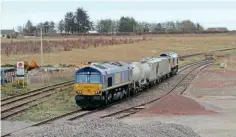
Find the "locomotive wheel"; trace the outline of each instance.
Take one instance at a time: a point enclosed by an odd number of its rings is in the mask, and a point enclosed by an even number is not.
[[[107,105],[108,103],[108,98],[107,94],[103,97],[105,98],[104,103],[104,105]]]
[[[152,87],[152,83],[151,82],[148,86],[148,88],[151,88]]]
[[[120,93],[120,99],[119,97],[120,100],[123,99],[124,94],[122,90]]]
[[[107,92],[104,96],[105,97],[104,104],[105,105],[109,104],[111,101],[111,99],[109,99],[111,94]]]
[[[127,97],[131,95],[131,89],[127,89]]]
[[[128,91],[127,93],[125,89],[123,91],[123,97],[124,99],[127,98]]]
[[[108,103],[112,102],[112,94],[110,93],[108,93]]]
[[[159,80],[159,82],[160,84],[163,80],[162,76]]]
[[[80,107],[83,109],[81,110],[87,110],[88,108],[84,106]]]

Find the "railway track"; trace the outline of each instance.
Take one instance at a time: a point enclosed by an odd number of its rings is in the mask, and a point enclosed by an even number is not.
[[[180,58],[185,58],[197,56],[202,55],[203,55],[207,52],[202,52],[198,53],[187,55],[180,56]],[[221,49],[210,51],[208,52],[214,53],[219,52],[232,50],[236,50],[236,48],[224,48],[226,49]]]
[[[33,124],[29,126],[12,132],[3,135],[0,137],[5,137],[11,135],[11,134],[27,128],[35,126],[39,126],[47,123],[56,121],[57,120],[67,120],[72,121],[83,117],[105,109],[115,104],[117,104],[124,101],[125,100],[121,100],[121,101],[116,102],[107,106],[106,107],[94,110],[88,111],[81,110],[81,109],[70,112],[56,117],[39,122],[35,124]],[[116,113],[118,114],[111,114],[104,116],[103,116],[100,118],[107,117],[115,115],[118,115],[119,113],[119,117],[122,118],[138,112],[139,110],[143,109],[143,105],[148,104],[146,103],[144,104],[139,105],[135,107],[133,107],[128,109],[117,112]],[[178,73],[179,73],[190,68],[190,67],[201,64],[200,67],[203,64],[205,64],[210,61],[199,61],[201,62],[192,63],[180,68]],[[151,101],[153,102],[157,100],[159,100],[158,99]],[[123,111],[127,112],[122,114],[122,111],[125,112]],[[131,97],[131,98],[136,96],[137,95]],[[199,66],[195,67],[198,68]],[[176,86],[172,89],[173,90]],[[184,76],[187,77],[187,76],[188,75]],[[179,84],[181,82],[180,80]],[[147,102],[150,103],[152,102]],[[140,93],[142,93],[141,91]],[[169,95],[169,92],[168,93]]]
[[[171,90],[164,95],[148,102],[143,103],[139,105],[125,109],[109,114],[102,116],[99,118],[113,117],[117,119],[121,119],[122,118],[127,117],[140,111],[141,110],[143,110],[147,104],[151,104],[151,103],[156,101],[166,96],[171,93],[176,93],[183,94],[185,90],[186,90],[188,86],[194,78],[196,75],[198,73],[203,69],[207,67],[212,64],[212,62],[208,62],[206,63],[200,63],[200,65],[198,65],[185,74],[183,78],[176,84],[175,85]],[[182,71],[187,69],[191,67],[186,67],[181,70]],[[190,76],[194,71],[197,71],[192,75],[194,76]],[[189,75],[190,77],[189,79]]]
[[[62,88],[67,87],[73,85],[73,81],[69,81],[69,82],[60,83],[58,84],[52,85],[48,87],[44,87],[39,89],[33,90],[29,92],[22,94],[6,98],[2,99],[1,102],[1,118],[2,120],[8,118],[26,110],[27,109],[28,109],[44,102],[48,100],[50,96],[56,93],[58,91],[55,89],[60,88]]]
[[[48,97],[55,93],[54,89],[57,88],[65,86],[72,85],[73,83],[73,81],[69,81],[67,82],[66,82],[49,86],[34,90],[31,91],[26,93],[10,97],[5,98],[1,100],[2,104],[1,102],[2,111],[1,112],[2,116],[1,118],[2,120],[8,118],[17,114],[24,111],[25,110],[35,106],[42,103],[46,101]],[[181,69],[189,67],[194,64],[196,64],[197,63],[193,63],[191,64],[186,66]]]

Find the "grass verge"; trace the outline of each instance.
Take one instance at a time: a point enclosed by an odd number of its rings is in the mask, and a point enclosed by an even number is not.
[[[215,61],[213,65],[208,68],[210,69],[219,70],[217,69],[224,70],[236,70],[236,50],[231,50],[233,51],[228,51],[216,53],[214,56],[214,59]],[[220,65],[221,67],[221,63],[226,63],[227,65],[227,67],[225,68],[221,68]]]
[[[70,88],[59,90],[58,91],[58,92],[50,97],[49,100],[30,109],[25,111],[23,114],[13,117],[12,120],[28,120],[36,122],[44,120],[55,117],[77,109],[81,109],[76,105],[75,101],[72,87],[68,87]]]
[[[73,78],[71,77],[67,78],[64,78],[56,79],[49,83],[45,83],[33,84],[27,85],[27,86],[23,88],[22,86],[18,85],[17,85],[14,83],[12,83],[1,86],[1,98],[3,98],[11,96],[17,95],[28,92],[29,91],[36,89],[41,88],[45,86],[56,84],[69,81],[73,80]]]

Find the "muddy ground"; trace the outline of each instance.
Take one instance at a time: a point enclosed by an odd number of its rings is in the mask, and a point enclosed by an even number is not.
[[[171,115],[155,114],[145,115],[141,112],[130,117],[121,120],[126,123],[133,124],[141,124],[146,123],[152,121],[159,121],[169,123],[175,123],[184,125],[190,127],[202,137],[236,137],[236,69],[232,68],[220,68],[215,65],[211,67],[204,70],[197,76],[195,78],[189,86],[186,91],[184,95],[185,96],[193,99],[203,106],[208,110],[212,110],[217,112],[216,114],[206,115]]]

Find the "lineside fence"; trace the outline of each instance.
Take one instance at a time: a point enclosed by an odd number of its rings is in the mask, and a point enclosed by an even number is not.
[[[72,80],[76,71],[76,69],[60,69],[62,70],[52,71],[47,71],[37,72],[33,70],[33,71],[28,73],[27,77],[24,79],[26,80],[28,84],[39,84],[46,85],[54,81],[59,81],[61,80],[71,78]]]

